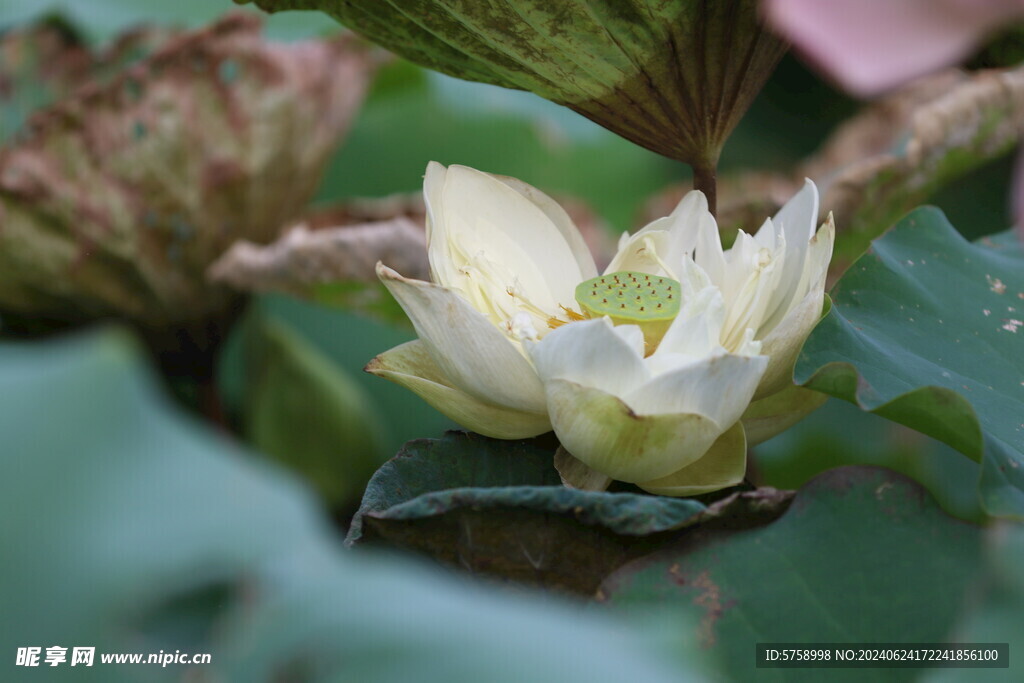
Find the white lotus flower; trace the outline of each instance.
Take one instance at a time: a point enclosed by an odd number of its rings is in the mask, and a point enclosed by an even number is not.
[[[671,214],[620,240],[618,252],[602,276],[569,216],[549,197],[520,181],[461,167],[430,163],[425,180],[428,253],[433,283],[407,279],[380,264],[377,273],[411,319],[420,338],[379,355],[366,369],[409,388],[464,427],[497,438],[526,438],[554,429],[565,450],[593,471],[667,495],[690,495],[738,484],[745,470],[746,442],[741,418],[752,401],[787,388],[797,352],[820,316],[834,233],[830,220],[815,234],[818,194],[811,181],[752,237],[741,232],[733,248],[724,252],[703,193],[689,192]]]

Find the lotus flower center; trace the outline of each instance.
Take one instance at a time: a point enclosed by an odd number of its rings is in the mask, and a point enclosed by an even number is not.
[[[586,280],[576,287],[575,298],[585,316],[591,318],[609,316],[615,325],[626,324],[638,325],[642,331],[649,350],[655,349],[680,310],[681,287],[679,282],[668,277],[647,275],[643,273],[622,271]]]

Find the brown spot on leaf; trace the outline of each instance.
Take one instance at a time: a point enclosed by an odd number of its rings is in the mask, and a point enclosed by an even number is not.
[[[715,626],[726,610],[735,605],[735,600],[723,601],[720,587],[714,581],[706,569],[694,578],[692,584],[699,593],[693,600],[694,604],[704,609],[704,613],[698,626],[698,641],[702,647],[707,648],[713,647],[716,642]]]

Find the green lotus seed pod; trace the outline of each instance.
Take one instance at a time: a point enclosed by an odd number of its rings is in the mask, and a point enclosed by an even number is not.
[[[647,347],[647,354],[653,352],[680,310],[680,283],[670,278],[635,272],[616,272],[584,281],[575,289],[575,298],[585,316],[592,318],[596,317],[609,316],[615,325],[628,324],[638,325],[643,332]]]

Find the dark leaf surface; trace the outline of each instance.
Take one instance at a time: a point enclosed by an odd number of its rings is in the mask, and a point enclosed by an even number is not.
[[[789,502],[790,493],[768,489],[735,493],[709,505],[696,500],[652,496],[639,493],[582,491],[563,487],[552,464],[554,446],[543,441],[503,441],[452,431],[442,439],[413,441],[374,475],[350,531],[348,542],[375,539],[417,549],[443,561],[475,571],[588,593],[609,571],[633,556],[649,551],[682,527],[713,521],[750,526],[776,517]]]
[[[924,207],[908,215],[856,262],[832,291],[833,309],[809,337],[796,366],[795,379],[800,384],[856,403],[860,407],[930,435],[982,462],[980,493],[983,506],[992,515],[1024,519],[1024,250],[1002,238],[973,244],[963,239],[938,210]]]
[[[715,161],[726,137],[742,116],[786,49],[785,43],[762,29],[755,0],[723,0],[719,2],[630,0],[615,3],[541,2],[534,0],[502,0],[482,3],[469,0],[417,0],[413,2],[322,0],[255,0],[256,5],[266,10],[315,9],[326,12],[354,31],[418,64],[460,78],[526,90],[569,107],[634,142],[654,151],[694,164]]]
[[[663,603],[698,619],[696,636],[722,667],[725,680],[822,680],[821,669],[755,669],[755,644],[772,642],[843,643],[894,642],[945,642],[952,633],[981,561],[982,529],[947,517],[921,487],[902,476],[880,468],[846,467],[824,473],[800,490],[786,514],[766,527],[730,534],[709,534],[696,543],[677,547],[627,565],[611,577],[601,589],[610,604],[628,611]],[[907,670],[872,669],[871,680],[907,680]],[[830,670],[828,680],[866,680],[864,670]]]

